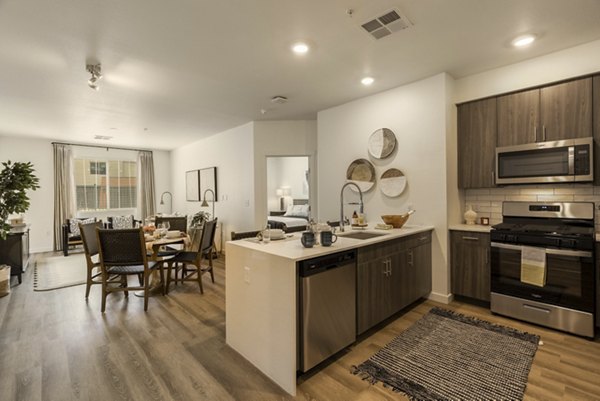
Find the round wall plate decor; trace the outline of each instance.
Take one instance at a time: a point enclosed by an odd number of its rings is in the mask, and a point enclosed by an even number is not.
[[[369,154],[373,157],[378,159],[382,159],[386,158],[391,155],[395,148],[396,144],[396,139],[394,133],[390,129],[386,128],[381,128],[372,133],[370,137],[369,136],[368,147]]]
[[[407,181],[405,176],[400,170],[393,168],[387,170],[381,175],[380,180],[380,189],[383,194],[389,197],[396,197],[400,195],[405,189]]]
[[[348,181],[356,183],[358,185],[362,192],[366,192],[370,190],[373,186],[376,179],[375,170],[372,164],[368,160],[364,159],[355,159],[349,166],[347,170],[346,177]],[[352,186],[349,187],[355,192],[357,192],[356,188]]]

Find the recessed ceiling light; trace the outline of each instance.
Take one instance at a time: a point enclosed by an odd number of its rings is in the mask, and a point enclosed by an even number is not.
[[[292,46],[292,48],[293,52],[297,54],[304,54],[308,52],[309,51],[309,47],[306,43],[300,42],[297,43]]]
[[[374,80],[374,78],[370,77],[364,77],[361,81],[362,84],[366,86],[373,84]]]
[[[524,47],[534,42],[536,38],[535,35],[524,35],[516,38],[512,41],[512,45],[515,47]]]

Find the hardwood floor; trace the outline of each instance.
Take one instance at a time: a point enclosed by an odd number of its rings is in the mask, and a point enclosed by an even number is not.
[[[459,302],[443,305],[428,301],[419,304],[380,330],[354,345],[338,359],[311,376],[301,380],[296,398],[289,397],[266,377],[225,344],[224,263],[220,260],[215,262],[216,284],[204,277],[204,295],[200,295],[198,288],[192,282],[172,287],[169,296],[155,296],[150,301],[148,312],[143,313],[143,299],[131,295],[127,301],[121,293],[108,296],[106,314],[100,313],[100,286],[93,286],[88,303],[84,300],[85,285],[45,292],[34,292],[32,288],[33,267],[26,272],[22,286],[15,285],[10,296],[0,299],[0,399],[5,400],[271,400],[403,400],[407,398],[378,384],[372,385],[349,373],[351,366],[359,364],[424,315],[432,306],[440,306],[540,335],[543,341],[534,359],[525,396],[525,400],[600,400],[600,340],[592,341],[492,315],[487,309]]]

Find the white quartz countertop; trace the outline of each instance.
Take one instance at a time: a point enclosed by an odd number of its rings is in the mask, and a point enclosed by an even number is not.
[[[489,233],[491,230],[491,226],[489,225],[486,226],[477,224],[470,225],[464,224],[455,224],[449,226],[449,230],[458,231],[467,231],[478,232]]]
[[[280,240],[271,240],[268,244],[260,243],[253,239],[245,239],[234,241],[228,241],[226,246],[238,246],[297,261],[325,255],[341,251],[363,247],[369,245],[424,232],[432,231],[435,227],[427,225],[406,225],[400,229],[382,230],[369,227],[364,230],[353,230],[347,229],[345,233],[339,233],[337,241],[332,246],[326,247],[318,245],[311,248],[304,248],[300,241],[301,233],[295,233],[290,237]],[[378,233],[383,235],[368,239],[361,240],[344,237],[344,234],[348,234],[351,232],[361,232]]]

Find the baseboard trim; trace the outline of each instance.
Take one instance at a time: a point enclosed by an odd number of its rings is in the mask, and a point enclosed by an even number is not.
[[[32,254],[37,253],[52,252],[53,250],[53,248],[51,247],[47,247],[43,248],[35,248],[30,249],[30,253]],[[60,250],[59,252],[61,252]]]
[[[428,297],[428,299],[437,302],[445,304],[448,304],[452,302],[454,298],[454,294],[441,294],[433,292],[431,292]]]

